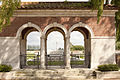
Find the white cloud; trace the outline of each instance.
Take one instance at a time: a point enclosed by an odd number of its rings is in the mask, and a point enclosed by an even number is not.
[[[28,34],[27,39],[27,45],[40,45],[40,33],[38,32],[32,32]]]
[[[70,42],[74,45],[84,45],[84,37],[81,33],[77,31],[73,31],[70,36]]]
[[[56,50],[57,47],[57,49],[60,48],[64,48],[64,40],[63,36],[60,32],[56,31],[51,32],[48,36],[47,41],[47,50]],[[70,37],[70,42],[74,45],[84,45],[84,39],[83,35],[79,32],[77,31],[73,31],[70,36],[71,38]],[[27,39],[27,44],[30,45],[40,45],[40,36],[39,32],[32,32],[28,34]]]
[[[47,41],[47,49],[50,50],[55,50],[59,48],[64,48],[64,41],[63,36],[60,32],[54,31],[55,32],[51,32],[48,36]]]

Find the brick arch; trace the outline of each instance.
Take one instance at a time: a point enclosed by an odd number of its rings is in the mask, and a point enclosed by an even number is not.
[[[62,25],[56,22],[55,22],[51,24],[50,24],[47,26],[45,28],[43,32],[43,35],[46,35],[48,30],[54,27],[57,28],[59,28],[64,31],[66,37],[67,33],[67,29]]]
[[[84,63],[86,63],[82,66],[85,67],[90,68],[91,66],[91,58],[93,58],[89,55],[91,55],[91,36],[93,39],[94,35],[94,34],[91,28],[87,25],[81,22],[78,23],[73,25],[69,30],[68,35],[69,35],[69,37],[73,30],[74,31],[78,31],[82,33],[84,37],[84,49],[85,47],[84,54],[85,52],[84,56],[85,54],[85,59]]]
[[[42,31],[39,26],[33,23],[29,22],[27,23],[22,25],[18,30],[16,36],[16,38],[20,38],[22,31],[26,28],[32,27],[36,29],[37,31],[38,29],[38,33],[39,31],[41,35],[42,33]],[[41,36],[40,35],[40,37],[41,37]]]
[[[81,22],[78,23],[73,25],[69,30],[69,36],[70,34],[74,29],[78,27],[82,27],[88,30],[90,34],[90,37],[94,37],[94,34],[91,28],[87,25]]]

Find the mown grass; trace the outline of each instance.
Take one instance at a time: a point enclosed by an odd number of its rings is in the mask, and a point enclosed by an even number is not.
[[[54,66],[65,65],[64,61],[48,61],[47,65],[52,66],[53,65]],[[71,61],[71,65],[83,65],[84,63],[84,61]],[[40,62],[34,61],[27,61],[27,65],[40,65]]]

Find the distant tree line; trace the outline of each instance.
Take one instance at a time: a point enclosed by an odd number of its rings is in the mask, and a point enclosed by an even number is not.
[[[39,50],[40,48],[40,46],[38,45],[28,45],[27,48],[27,50]]]
[[[84,46],[80,45],[75,45],[74,47],[74,45],[69,49],[72,51],[76,51],[76,50],[80,51],[84,50]]]

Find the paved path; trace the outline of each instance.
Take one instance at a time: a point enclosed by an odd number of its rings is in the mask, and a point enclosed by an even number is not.
[[[108,79],[103,79],[106,80],[120,80],[120,78],[106,78]]]

